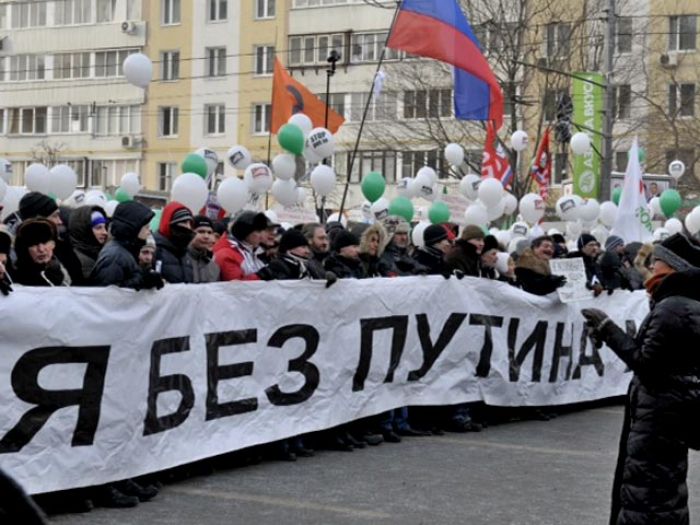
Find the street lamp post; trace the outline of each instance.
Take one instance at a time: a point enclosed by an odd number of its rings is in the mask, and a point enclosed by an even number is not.
[[[337,50],[333,49],[330,52],[327,58],[328,65],[326,72],[327,76],[325,101],[326,103],[324,119],[324,126],[327,130],[328,126],[330,105],[330,89],[331,77],[335,76],[337,62],[341,60],[341,55]],[[326,223],[326,197],[322,195],[320,204],[319,215],[322,223]],[[324,158],[322,161],[323,164],[329,164],[328,158]]]

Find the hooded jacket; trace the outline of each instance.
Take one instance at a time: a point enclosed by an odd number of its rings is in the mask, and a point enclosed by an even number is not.
[[[374,223],[363,231],[360,240],[360,258],[364,267],[364,270],[367,277],[386,277],[399,275],[392,265],[387,264],[386,260],[382,258],[387,242],[387,233],[383,226],[379,223]],[[378,236],[378,244],[377,255],[369,255],[370,243],[370,238],[374,235]]]
[[[156,244],[156,253],[155,260],[160,262],[160,273],[168,283],[194,283],[194,278],[191,258],[188,255],[188,245],[193,235],[182,236],[171,224],[173,216],[178,210],[187,209],[183,204],[176,202],[170,202],[163,210],[158,232],[153,234]]]
[[[122,287],[140,289],[144,280],[144,273],[138,264],[138,257],[140,249],[146,242],[139,239],[138,235],[141,229],[150,222],[154,215],[152,211],[142,204],[134,201],[118,204],[110,225],[110,231],[113,237],[100,252],[90,278],[92,283],[98,286],[116,285]]]
[[[688,448],[700,449],[700,354],[697,350],[697,342],[700,338],[700,268],[668,275],[652,295],[650,312],[634,338],[612,323],[607,323],[601,330],[601,336],[634,373],[630,386],[613,493],[613,506],[610,522],[622,525],[660,523],[689,524],[687,482]]]
[[[515,270],[516,277],[523,290],[534,295],[548,295],[564,284],[562,278],[551,274],[548,262],[537,257],[532,250],[533,249],[527,248],[518,259]]]
[[[68,231],[71,244],[75,253],[81,264],[83,278],[87,281],[91,273],[101,249],[104,246],[98,242],[92,230],[92,213],[96,211],[100,213],[105,217],[107,216],[104,210],[98,206],[82,206],[73,210],[70,215]]]

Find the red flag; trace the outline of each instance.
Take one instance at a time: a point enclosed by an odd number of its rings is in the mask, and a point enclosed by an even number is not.
[[[506,152],[497,140],[496,130],[493,122],[489,121],[486,128],[487,134],[484,148],[481,172],[483,178],[494,177],[501,181],[505,189],[509,188],[513,173]]]
[[[548,189],[551,182],[552,166],[552,158],[549,150],[550,140],[550,128],[547,128],[541,142],[534,160],[531,173],[533,178],[538,184],[541,197],[546,200],[548,196]]]
[[[301,112],[310,118],[314,127],[325,127],[325,120],[326,104],[311,92],[302,84],[291,77],[277,57],[274,66],[271,133],[276,133],[289,119],[293,114]],[[344,118],[335,111],[328,108],[328,130],[335,134],[338,129],[344,122]]]

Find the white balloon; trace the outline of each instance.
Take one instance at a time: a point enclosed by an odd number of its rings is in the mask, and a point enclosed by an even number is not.
[[[218,155],[215,151],[205,147],[203,147],[196,150],[195,153],[200,156],[204,159],[207,165],[207,170],[209,178],[214,173],[218,165],[219,161]]]
[[[503,196],[504,190],[501,182],[495,178],[484,178],[478,188],[478,197],[488,209],[499,204]]]
[[[530,230],[529,236],[534,239],[535,238],[545,235],[545,231],[544,230],[541,226],[540,224],[535,224]]]
[[[296,205],[303,207],[305,205],[307,197],[307,192],[305,188],[301,187],[297,187],[296,193],[297,193]]]
[[[685,221],[685,225],[687,230],[693,235],[697,234],[700,230],[700,207],[696,207],[686,216]]]
[[[544,201],[540,195],[534,193],[530,193],[523,196],[520,201],[519,208],[520,214],[525,221],[530,224],[535,224],[541,220],[545,212],[545,205]]]
[[[427,227],[430,226],[430,223],[426,221],[422,221],[415,225],[411,233],[411,237],[413,245],[417,247],[425,247],[424,238],[424,232]]]
[[[488,215],[488,211],[481,202],[475,202],[466,209],[464,216],[464,225],[471,225],[484,226],[489,222]]]
[[[311,148],[307,146],[304,150],[303,155],[303,156],[308,163],[312,164],[316,164],[320,163],[323,159],[314,152]]]
[[[123,72],[128,82],[137,87],[146,88],[150,84],[153,73],[153,65],[149,57],[141,53],[134,53],[127,56],[123,63]]]
[[[459,189],[463,196],[472,201],[476,201],[478,198],[478,190],[482,180],[478,175],[472,174],[468,174],[461,179]]]
[[[86,194],[83,190],[78,189],[73,192],[69,198],[62,201],[62,205],[67,206],[73,208],[79,207],[85,204]]]
[[[376,220],[381,220],[388,216],[390,203],[388,199],[384,197],[382,197],[374,202],[371,207],[371,211],[373,216]]]
[[[297,189],[296,182],[292,179],[276,179],[271,188],[271,194],[283,207],[290,207],[295,205],[297,201]]]
[[[660,202],[660,198],[658,197],[654,197],[649,201],[648,206],[652,216],[658,216],[663,215],[663,212],[661,208]]]
[[[252,156],[247,148],[241,145],[236,145],[229,149],[226,155],[228,160],[230,164],[234,169],[245,170],[252,162]]]
[[[322,159],[332,156],[335,149],[335,139],[331,132],[324,128],[315,128],[310,132],[306,141],[306,145],[314,154]]]
[[[363,218],[367,220],[371,220],[373,218],[371,209],[372,203],[368,201],[364,201],[362,205],[361,206],[361,211]]]
[[[276,212],[272,209],[269,209],[264,212],[264,214],[272,224],[280,224],[279,218]]]
[[[269,190],[273,183],[273,177],[270,168],[266,165],[262,163],[254,163],[247,167],[244,173],[244,180],[248,187],[251,193],[259,195],[263,194]]]
[[[309,135],[313,128],[313,124],[310,118],[306,115],[302,113],[296,113],[290,117],[288,121],[289,124],[293,124],[299,127],[302,131],[305,137]]]
[[[573,152],[577,155],[585,155],[591,151],[591,142],[590,138],[587,133],[583,132],[576,132],[572,137],[570,141],[570,145]]]
[[[516,197],[510,193],[506,192],[502,199],[504,207],[504,215],[511,215],[517,210],[518,206],[518,202]]]
[[[113,215],[115,210],[119,203],[119,202],[115,200],[111,200],[106,202],[103,208],[105,211],[107,215],[110,219]]]
[[[666,228],[660,227],[662,228],[657,228],[653,233],[653,240],[656,241],[662,241],[669,237],[671,234]]]
[[[600,204],[600,208],[599,219],[602,224],[609,228],[613,226],[615,222],[617,215],[618,210],[616,205],[611,201],[607,201]]]
[[[50,173],[49,168],[42,164],[34,163],[27,167],[25,174],[25,184],[28,190],[48,194],[50,185]]]
[[[142,186],[140,182],[138,174],[132,172],[128,172],[123,175],[120,182],[120,187],[132,198],[141,190]]]
[[[509,231],[505,230],[499,230],[495,235],[496,238],[500,246],[507,247],[510,242],[511,238],[511,234]]]
[[[572,195],[560,197],[557,201],[556,208],[558,216],[565,221],[573,221],[580,218],[581,202]]]
[[[397,182],[396,188],[396,192],[398,196],[404,197],[410,199],[416,196],[417,192],[417,187],[414,179],[409,177],[404,177]]]
[[[438,176],[435,170],[429,166],[425,166],[420,168],[416,174],[416,180],[422,180],[423,177],[428,177],[430,181],[430,185],[436,184],[438,180]]]
[[[241,210],[249,200],[249,192],[247,184],[242,180],[236,176],[231,176],[225,178],[220,184],[217,190],[217,199],[220,205],[230,214],[234,214]]]
[[[682,161],[678,160],[674,160],[669,164],[668,171],[671,176],[676,180],[678,180],[684,174],[686,170],[686,166]]]
[[[679,219],[675,218],[670,218],[664,223],[664,228],[669,231],[670,235],[676,234],[677,233],[681,233],[683,230],[683,223]]]
[[[566,236],[568,239],[577,240],[581,234],[583,230],[582,225],[580,221],[576,220],[577,221],[568,221],[566,224]]]
[[[277,154],[272,161],[272,168],[276,177],[281,180],[289,180],[293,178],[296,172],[296,163],[295,156],[291,154]]]
[[[7,184],[11,184],[12,174],[13,174],[12,163],[8,160],[4,158],[0,158],[0,176]]]
[[[183,173],[174,180],[171,192],[171,200],[179,202],[186,206],[195,216],[205,205],[209,195],[209,190],[205,180],[195,173]]]
[[[514,150],[519,152],[523,151],[527,148],[529,144],[529,140],[528,136],[526,132],[522,130],[516,130],[511,136],[511,145]]]
[[[460,144],[452,143],[447,145],[444,151],[445,157],[449,163],[453,166],[457,167],[463,164],[465,154],[464,150]]]
[[[335,189],[336,181],[336,174],[332,167],[321,164],[313,169],[311,173],[310,180],[311,185],[316,193],[323,197],[327,196]]]
[[[78,180],[75,171],[69,166],[65,164],[59,164],[50,169],[50,177],[49,192],[54,194],[57,198],[62,200],[70,197],[76,188]]]
[[[5,181],[3,180],[5,179],[0,178],[0,204],[1,204],[5,197],[7,193],[9,187]]]
[[[514,238],[518,237],[527,238],[530,234],[530,228],[526,222],[520,222],[520,221],[513,224],[510,229],[510,235]]]
[[[17,211],[19,207],[19,203],[26,191],[23,187],[13,186],[8,186],[3,200],[2,201],[2,210],[0,210],[0,219],[4,220],[6,218]],[[5,182],[3,178],[0,177],[1,181]]]
[[[91,206],[99,206],[104,207],[108,201],[105,193],[100,190],[89,190],[84,197],[84,204]]]
[[[327,222],[340,222],[344,227],[347,226],[347,219],[344,213],[341,217],[337,212],[332,214],[327,218]]]
[[[604,226],[599,224],[591,230],[591,233],[602,246],[605,242],[609,235],[609,230]]]
[[[504,203],[502,199],[497,203],[487,208],[488,216],[488,221],[495,221],[503,215],[504,211]]]
[[[580,211],[581,219],[586,222],[592,222],[597,220],[600,212],[600,205],[596,199],[589,199],[585,201],[583,206]]]
[[[551,228],[545,233],[549,236],[552,236],[556,234],[561,235],[561,231],[556,228]]]

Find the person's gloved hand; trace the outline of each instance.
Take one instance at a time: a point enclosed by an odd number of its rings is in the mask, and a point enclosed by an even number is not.
[[[588,326],[590,334],[597,346],[602,346],[601,332],[607,324],[612,322],[606,313],[598,309],[591,308],[589,309],[582,309],[581,312],[586,320],[586,325]]]
[[[453,275],[459,280],[463,279],[464,278],[466,274],[462,271],[458,269],[456,269],[453,271]]]
[[[256,272],[256,275],[262,280],[267,281],[274,280],[274,276],[269,268],[269,267],[266,266]]]
[[[152,288],[160,289],[164,287],[164,282],[162,276],[157,272],[153,270],[148,271],[144,271],[141,289],[154,289]]]
[[[333,272],[327,271],[325,275],[326,281],[326,288],[330,288],[338,279],[337,275]]]
[[[5,296],[8,296],[13,290],[11,285],[8,281],[3,278],[4,279],[0,279],[0,293]]]
[[[557,286],[557,288],[560,287],[564,286],[566,284],[567,280],[565,276],[555,276],[555,282]]]
[[[604,290],[603,286],[599,283],[594,283],[590,288],[593,292],[594,297],[598,297],[603,291]]]

